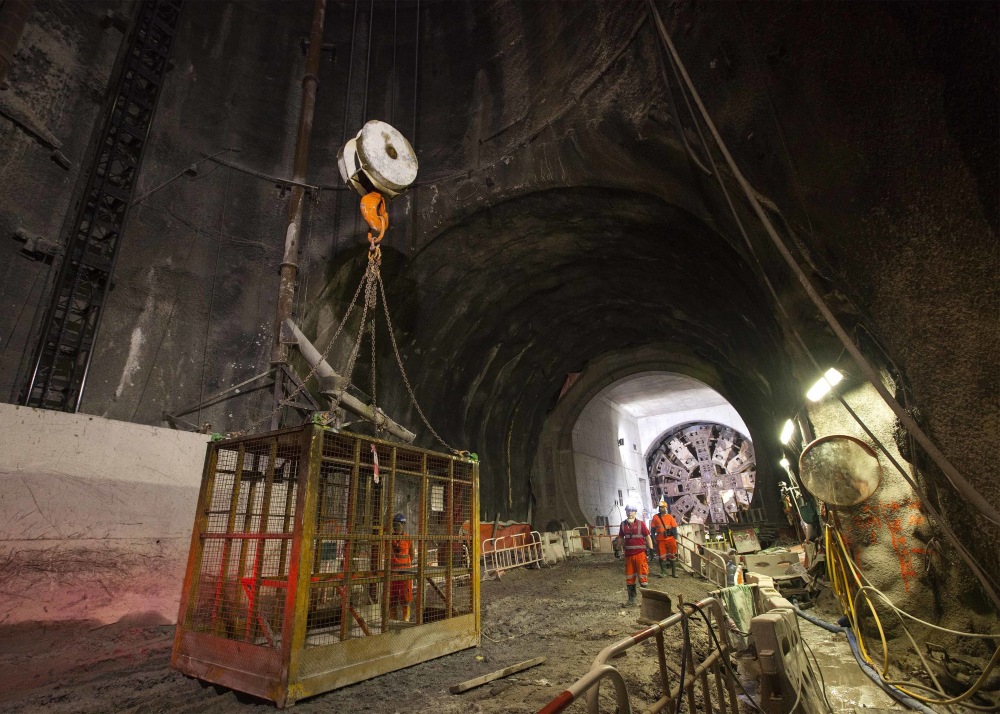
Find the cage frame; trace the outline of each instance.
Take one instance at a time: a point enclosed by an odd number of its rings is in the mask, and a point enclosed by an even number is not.
[[[177,620],[171,666],[185,674],[274,702],[281,709],[297,701],[480,644],[481,625],[478,461],[311,424],[208,443]],[[391,450],[390,463],[379,466],[389,484],[387,497],[394,495],[398,453],[420,454],[420,529],[428,524],[432,479],[442,479],[428,470],[428,459],[447,460],[452,503],[454,509],[455,463],[467,464],[471,499],[469,504],[468,565],[458,570],[469,570],[471,612],[452,615],[453,599],[446,600],[446,619],[423,623],[425,578],[437,587],[427,574],[426,559],[421,552],[414,578],[420,587],[415,595],[416,623],[387,631],[388,594],[380,596],[382,631],[375,635],[306,647],[310,600],[314,590],[321,473],[324,462],[324,439],[327,434],[354,440],[350,494],[359,491],[362,445]],[[290,543],[279,646],[269,647],[187,627],[195,608],[196,582],[202,576],[202,560],[208,539],[224,537],[219,583],[228,575],[228,543],[256,539],[255,559],[267,540],[282,539]],[[248,493],[243,533],[235,533],[235,517],[243,476],[245,448],[249,442],[273,439],[258,533],[247,531],[251,497]],[[288,480],[283,532],[277,533],[263,530],[273,517],[269,501],[275,478],[275,450],[280,439],[288,441],[297,435],[299,443],[293,518],[289,523],[292,481]],[[238,455],[233,474],[230,515],[225,537],[208,531],[220,450],[236,448]],[[444,568],[449,599],[453,589],[454,543],[462,542],[451,517],[447,539],[451,553]],[[249,633],[254,609],[250,599],[246,626]],[[345,564],[344,577],[351,589],[350,566]],[[392,575],[387,565],[383,585],[387,588]],[[378,536],[380,543],[391,539],[391,534]],[[304,657],[309,658],[309,672],[303,668]],[[402,471],[409,479],[415,476],[413,471]],[[262,576],[254,570],[258,588]],[[423,541],[433,540],[425,529]]]

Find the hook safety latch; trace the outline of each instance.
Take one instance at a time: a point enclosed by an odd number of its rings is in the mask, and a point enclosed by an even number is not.
[[[377,235],[373,237],[373,232],[368,232],[368,238],[370,245],[370,250],[374,251],[379,243],[383,238],[388,226],[389,220],[384,197],[378,192],[372,191],[361,198],[361,214],[373,231],[377,231]]]

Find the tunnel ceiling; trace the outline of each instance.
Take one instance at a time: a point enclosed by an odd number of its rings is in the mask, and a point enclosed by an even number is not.
[[[682,101],[672,107],[661,72],[660,50],[643,2],[423,2],[359,3],[330,1],[321,68],[308,181],[324,187],[311,194],[302,238],[297,313],[313,335],[338,319],[364,264],[355,197],[337,188],[336,151],[368,118],[388,119],[413,141],[421,163],[417,186],[390,206],[394,218],[385,247],[385,270],[406,365],[425,410],[448,441],[483,454],[484,503],[517,502],[510,512],[524,515],[537,437],[567,375],[603,356],[660,344],[684,345],[694,361],[719,377],[718,391],[745,417],[756,445],[801,402],[799,385],[816,377],[787,351],[765,273],[818,360],[834,360],[841,350],[748,210],[727,168],[718,170],[756,250],[750,256],[714,175],[706,176],[685,154],[681,131],[704,162],[704,148]],[[869,356],[893,372],[928,431],[953,462],[983,465],[966,475],[991,501],[1000,498],[1000,479],[991,446],[1000,438],[997,217],[998,213],[998,33],[1000,9],[995,3],[703,3],[657,2],[676,46],[732,154],[805,271]],[[187,3],[140,175],[140,191],[163,189],[132,210],[105,311],[82,410],[115,418],[159,425],[165,413],[267,369],[288,198],[270,177],[290,174],[302,78],[301,40],[310,28],[311,0]],[[122,38],[98,22],[110,3],[68,5],[39,2],[9,79],[9,92],[61,141],[72,168],[57,166],[36,139],[5,121],[0,228],[60,241],[60,224],[80,193],[93,125],[107,109],[100,98]],[[4,239],[0,375],[5,393],[15,393],[49,283],[47,264]],[[244,428],[270,409],[264,391],[199,413],[218,430]],[[996,553],[996,528],[971,523],[945,480],[921,463],[957,526],[988,531]],[[379,397],[407,424],[419,424],[400,380],[386,376]],[[232,146],[228,159],[250,171],[205,165],[196,178],[182,175],[194,161]],[[392,356],[383,337],[380,364],[390,375]],[[514,481],[512,498],[496,484]]]
[[[494,504],[504,469],[510,465],[523,479],[533,454],[533,442],[568,373],[580,371],[597,356],[664,342],[684,343],[708,367],[724,375],[730,389],[741,397],[770,403],[789,381],[779,356],[783,350],[768,303],[740,257],[702,222],[672,205],[648,195],[592,187],[539,192],[498,204],[449,229],[408,262],[387,255],[386,280],[408,372],[415,377],[415,391],[435,426],[453,445],[479,452],[483,458],[483,501]],[[399,387],[385,397],[415,426],[417,418]],[[316,332],[329,334],[329,325],[317,317]],[[391,354],[382,355],[382,366],[391,371]],[[515,426],[517,442],[509,444]]]
[[[602,396],[618,405],[634,417],[639,418],[728,404],[726,400],[711,388],[687,376],[670,373],[654,373],[652,374],[641,374],[621,380],[605,391]]]

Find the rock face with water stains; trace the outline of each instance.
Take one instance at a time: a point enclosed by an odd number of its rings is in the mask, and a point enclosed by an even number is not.
[[[353,194],[337,190],[336,150],[369,118],[388,120],[412,140],[422,163],[417,188],[393,202],[383,267],[402,357],[423,410],[446,441],[483,457],[483,507],[523,515],[541,497],[559,446],[540,441],[554,405],[567,375],[598,363],[615,364],[624,377],[656,352],[661,367],[701,376],[742,412],[758,453],[762,494],[774,493],[775,433],[816,375],[792,346],[767,280],[822,365],[841,351],[756,223],[727,168],[717,169],[755,249],[748,251],[717,182],[687,156],[680,129],[700,164],[709,160],[672,74],[673,97],[665,90],[659,45],[644,4],[497,2],[421,3],[419,26],[413,3],[368,7],[330,2],[323,60],[308,182],[314,186],[303,230],[297,318],[325,349],[363,268],[364,248]],[[661,6],[667,28],[728,147],[806,272],[871,359],[902,374],[926,430],[987,500],[1000,504],[1000,482],[992,445],[1000,435],[1000,387],[993,368],[1000,354],[997,231],[997,7],[989,5],[737,5],[677,2]],[[185,11],[137,190],[146,194],[210,153],[256,175],[207,160],[132,209],[84,400],[84,411],[145,423],[268,368],[287,199],[269,176],[289,175],[303,63],[299,42],[309,28],[311,2],[191,3]],[[106,79],[115,46],[94,24],[98,10],[61,2],[38,2],[16,59],[10,88],[63,144],[73,168],[67,173],[20,133],[1,145],[0,226],[55,238],[83,163],[96,104],[69,125],[54,109],[85,104]],[[23,381],[32,314],[49,288],[44,266],[21,256],[19,244],[4,240],[0,386],[7,395]],[[931,464],[919,463],[945,514],[991,571],[1000,566],[1000,529],[975,519]],[[379,399],[396,419],[419,428],[384,330],[378,334]],[[239,429],[267,414],[268,393],[257,391],[199,414],[217,430]],[[365,391],[371,358],[364,349],[356,380]],[[343,365],[351,344],[334,345],[333,360]],[[51,43],[62,46],[60,63],[46,60]],[[92,13],[78,22],[65,22],[66,13]]]

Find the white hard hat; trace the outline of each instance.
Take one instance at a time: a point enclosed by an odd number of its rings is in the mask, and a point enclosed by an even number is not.
[[[637,512],[638,509],[633,505],[629,504],[631,505],[626,505],[625,510],[626,513],[633,512]]]

